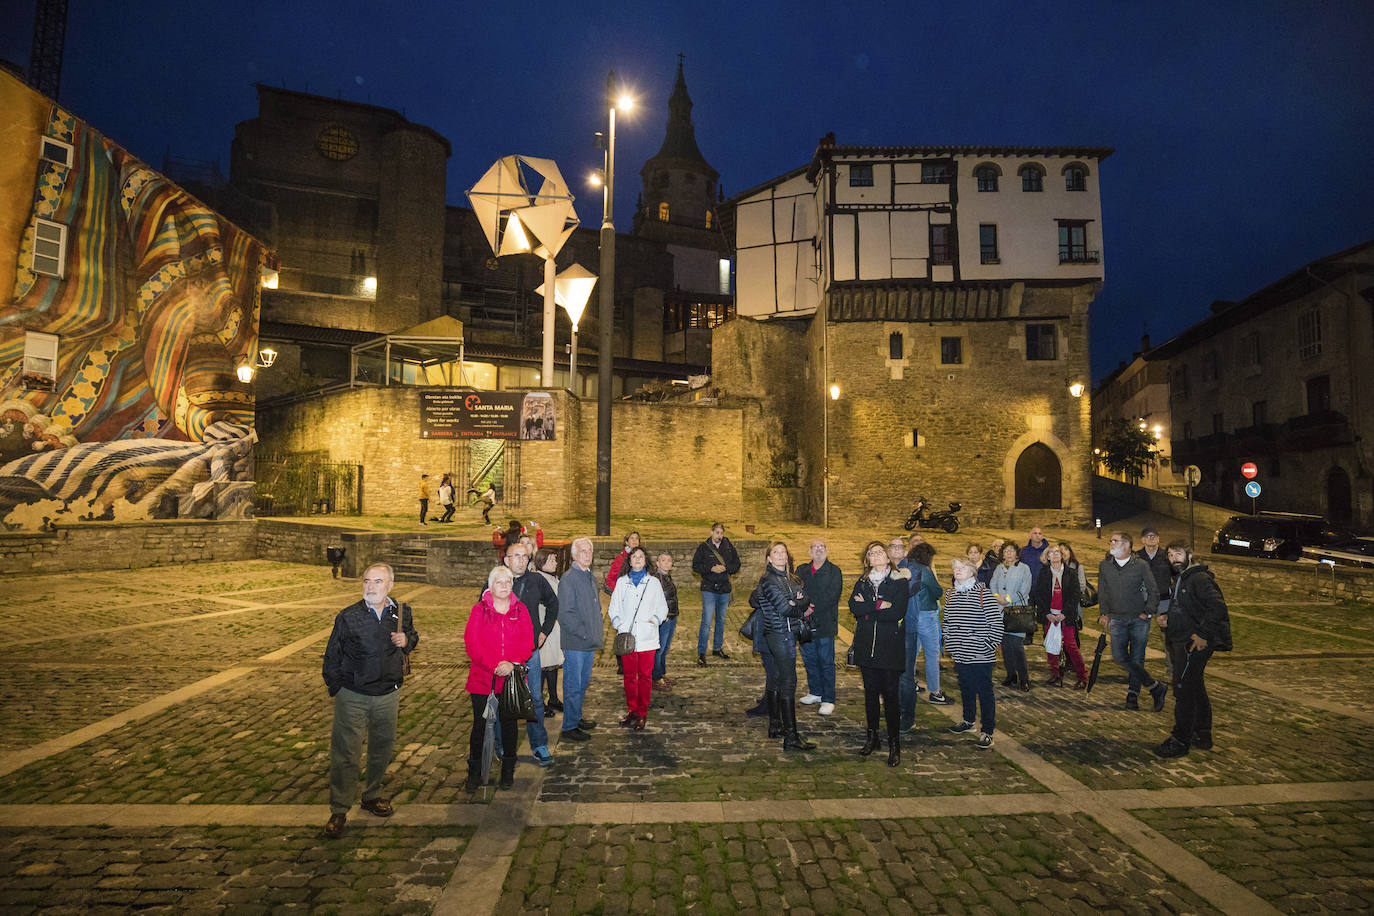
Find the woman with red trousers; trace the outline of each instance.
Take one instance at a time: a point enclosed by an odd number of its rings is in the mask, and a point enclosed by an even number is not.
[[[1066,558],[1060,546],[1052,545],[1044,551],[1041,571],[1031,590],[1030,601],[1046,635],[1054,623],[1059,623],[1062,636],[1061,653],[1047,654],[1051,674],[1045,685],[1061,687],[1065,665],[1061,668],[1061,654],[1067,655],[1077,677],[1074,689],[1086,688],[1087,674],[1077,639],[1082,623],[1080,604],[1080,579],[1076,570],[1065,563]]]

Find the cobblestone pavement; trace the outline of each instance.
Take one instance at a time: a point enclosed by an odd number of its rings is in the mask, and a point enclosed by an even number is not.
[[[1124,711],[1125,680],[1107,658],[1093,694],[1037,686],[1028,694],[997,687],[998,741],[991,751],[946,731],[959,706],[949,660],[942,665],[953,708],[920,704],[898,768],[885,767],[886,753],[858,757],[865,721],[858,673],[839,668],[837,710],[828,718],[799,705],[799,723],[818,748],[789,755],[742,711],[759,698],[763,671],[735,630],[748,612],[741,593],[730,606],[726,660],[694,665],[700,600],[689,573],[678,574],[683,609],[669,664],[672,690],[656,692],[645,732],[615,728],[625,704],[613,657],[604,652],[594,670],[586,713],[602,722],[589,743],[558,742],[559,717],[549,718],[557,762],[540,771],[522,749],[515,793],[463,792],[470,718],[461,630],[478,589],[399,585],[395,594],[413,603],[423,640],[405,689],[389,786],[399,813],[386,821],[354,811],[343,841],[323,841],[331,706],[320,681],[319,660],[335,612],[358,595],[358,582],[331,580],[327,568],[256,562],[16,579],[0,601],[0,616],[17,636],[0,649],[0,910],[7,912],[269,912],[757,912],[1184,912],[1359,911],[1373,908],[1374,696],[1368,688],[1374,656],[1374,614],[1352,602],[1283,606],[1258,589],[1224,588],[1235,609],[1236,652],[1215,658],[1208,678],[1216,713],[1215,749],[1164,762],[1150,753],[1172,724],[1171,712]],[[1035,681],[1044,678],[1043,650],[1029,651]]]

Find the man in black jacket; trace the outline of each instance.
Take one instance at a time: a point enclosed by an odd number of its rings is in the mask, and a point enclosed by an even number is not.
[[[323,678],[335,705],[331,742],[330,801],[331,814],[324,833],[331,839],[341,836],[356,792],[363,737],[367,734],[367,780],[363,790],[361,808],[377,816],[388,817],[394,810],[389,800],[379,795],[394,745],[400,689],[404,676],[407,657],[419,642],[408,604],[399,605],[388,595],[394,584],[394,573],[387,564],[373,564],[363,574],[363,599],[338,613],[323,658]]]
[[[822,715],[832,715],[836,701],[835,678],[835,640],[838,634],[838,604],[844,588],[842,572],[834,563],[829,561],[827,547],[823,541],[815,538],[810,545],[810,562],[799,565],[796,570],[811,606],[816,633],[812,639],[799,647],[807,675],[808,693],[799,701],[804,704],[820,703],[818,712]]]
[[[1167,556],[1178,575],[1168,616],[1159,618],[1178,675],[1175,684],[1175,723],[1171,736],[1154,750],[1159,757],[1170,758],[1186,755],[1192,747],[1209,751],[1212,747],[1212,710],[1203,679],[1206,665],[1214,651],[1230,651],[1231,643],[1228,608],[1212,573],[1192,555],[1183,541],[1176,541],[1168,545]]]
[[[526,608],[532,628],[535,649],[528,663],[528,680],[535,711],[535,720],[527,723],[527,735],[532,753],[539,766],[548,766],[554,761],[548,749],[548,736],[544,721],[545,711],[543,698],[542,671],[539,650],[551,633],[557,620],[558,610],[557,595],[544,577],[528,566],[532,554],[522,538],[507,548],[504,563],[511,571],[513,578],[513,593]],[[542,625],[540,610],[543,606],[543,620]]]
[[[738,573],[741,567],[738,553],[724,533],[723,523],[717,522],[712,525],[710,537],[699,545],[694,554],[692,570],[700,576],[703,608],[698,640],[698,667],[706,667],[705,653],[714,618],[713,656],[728,660],[729,656],[723,650],[725,617],[732,588],[730,577]]]

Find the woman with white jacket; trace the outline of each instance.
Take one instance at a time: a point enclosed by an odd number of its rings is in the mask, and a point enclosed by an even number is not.
[[[631,633],[635,640],[635,651],[622,657],[624,687],[628,711],[619,724],[639,731],[645,728],[651,696],[653,662],[659,645],[658,627],[667,618],[668,608],[661,584],[648,570],[647,554],[642,546],[635,546],[629,550],[626,567],[616,580],[609,607],[610,621],[617,633]]]

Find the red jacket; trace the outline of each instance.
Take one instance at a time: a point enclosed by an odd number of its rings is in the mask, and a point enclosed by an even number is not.
[[[622,550],[612,562],[605,578],[606,591],[613,593],[616,582],[621,574],[626,568],[626,563],[629,552],[628,550]]]
[[[519,664],[527,663],[535,648],[527,610],[513,593],[510,597],[510,607],[507,613],[501,614],[495,609],[490,591],[484,591],[481,599],[473,606],[464,633],[465,648],[470,659],[470,671],[466,685],[467,692],[484,696],[493,690],[494,668],[504,660]],[[505,677],[496,677],[494,687],[499,691],[504,685]]]

